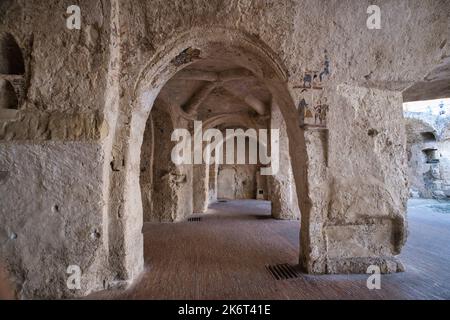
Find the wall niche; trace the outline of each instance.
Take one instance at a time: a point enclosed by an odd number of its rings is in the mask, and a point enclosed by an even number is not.
[[[15,39],[10,33],[2,32],[4,33],[0,33],[0,120],[10,120],[15,118],[20,107],[24,99],[25,83],[25,66],[22,51]]]
[[[424,142],[434,142],[436,141],[436,137],[434,133],[432,132],[421,132],[420,134]]]
[[[25,72],[24,62],[22,52],[16,41],[13,36],[9,33],[0,33],[0,74],[17,75],[23,75]]]
[[[440,163],[437,153],[438,150],[433,148],[428,148],[421,151],[424,153],[426,161],[426,163],[431,164]]]

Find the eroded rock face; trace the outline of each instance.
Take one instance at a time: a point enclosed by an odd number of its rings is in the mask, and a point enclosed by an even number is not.
[[[328,195],[330,200],[327,215],[326,239],[328,248],[329,267],[335,272],[347,272],[352,270],[352,263],[344,264],[345,260],[371,261],[372,258],[392,257],[398,254],[406,238],[406,222],[405,212],[408,195],[407,187],[406,156],[406,138],[403,122],[401,94],[392,92],[358,87],[337,86],[341,105],[345,105],[344,111],[338,113],[331,111],[329,122],[329,138],[328,145],[330,151],[328,175],[331,183]],[[387,269],[392,272],[397,270],[397,267]],[[339,129],[335,126],[339,122]]]
[[[7,1],[2,3],[0,10],[0,33],[10,33],[21,50],[24,65],[22,71],[17,67],[8,69],[2,76],[14,85],[19,103],[13,117],[0,118],[0,171],[5,172],[0,186],[2,193],[0,215],[1,226],[0,258],[17,297],[36,298],[74,296],[83,295],[93,290],[98,290],[115,277],[108,272],[106,249],[108,240],[106,232],[108,222],[102,214],[106,205],[103,196],[103,166],[110,163],[104,155],[101,140],[105,137],[108,129],[103,121],[104,101],[107,77],[110,8],[97,3],[85,3],[85,26],[94,25],[100,30],[95,43],[84,42],[83,31],[69,32],[65,27],[65,4],[61,1],[51,1],[42,6],[37,3],[22,1]],[[78,265],[84,273],[81,282],[82,290],[72,292],[66,287],[67,269],[70,265]],[[55,10],[61,12],[49,19],[47,10]]]
[[[426,198],[447,199],[450,195],[450,147],[448,137],[448,126],[450,118],[446,115],[433,115],[428,113],[412,112],[405,112],[405,122],[407,134],[408,174],[410,185],[410,196],[415,197]]]
[[[101,199],[102,165],[101,146],[95,143],[87,144],[76,142],[55,143],[51,142],[41,145],[3,145],[0,149],[0,170],[6,173],[0,186],[3,195],[0,213],[1,228],[0,237],[2,262],[10,273],[10,280],[14,284],[19,296],[41,298],[63,296],[71,294],[64,282],[60,285],[43,285],[43,283],[57,283],[66,278],[66,270],[71,265],[78,265],[84,273],[82,284],[86,291],[102,289],[104,280],[109,276],[106,264],[106,257],[103,248],[107,239],[104,234],[105,222],[101,215],[103,203],[92,199]],[[59,179],[48,180],[51,175]]]
[[[364,272],[369,264],[379,264],[384,272],[402,270],[396,258],[406,238],[405,205],[407,195],[405,137],[401,113],[402,91],[420,80],[449,56],[448,5],[446,1],[406,1],[382,2],[383,25],[381,30],[366,29],[367,5],[357,1],[311,1],[294,2],[197,0],[193,5],[184,1],[81,1],[82,30],[68,30],[65,26],[66,3],[60,0],[42,1],[17,0],[0,3],[0,31],[12,34],[23,54],[24,72],[18,84],[23,90],[16,111],[0,113],[8,116],[0,119],[0,257],[19,297],[76,297],[104,287],[127,285],[138,276],[143,267],[142,223],[144,215],[139,181],[141,152],[147,119],[156,98],[165,84],[179,71],[195,63],[221,61],[249,71],[254,76],[242,86],[224,85],[223,64],[213,67],[215,75],[203,75],[211,84],[201,92],[212,92],[209,102],[226,100],[230,109],[235,110],[237,100],[224,90],[244,99],[246,111],[260,116],[269,110],[262,108],[275,99],[286,124],[290,157],[302,222],[300,263],[310,273]],[[329,105],[327,127],[318,129],[300,127],[296,105],[306,95],[296,88],[306,70],[322,68],[324,49],[328,51],[331,70],[323,89]],[[79,265],[82,271],[81,290],[69,290],[66,285],[68,265]],[[192,188],[192,167],[160,177],[176,185],[180,176],[186,175],[187,195]],[[209,108],[197,109],[197,102],[207,103],[200,94],[182,109],[205,119]],[[192,194],[178,199],[179,218],[192,214]],[[232,124],[249,126],[256,119],[246,117]],[[190,92],[181,90],[175,101],[189,98]],[[195,81],[187,85],[197,90],[201,84]],[[405,23],[406,16],[415,23]]]

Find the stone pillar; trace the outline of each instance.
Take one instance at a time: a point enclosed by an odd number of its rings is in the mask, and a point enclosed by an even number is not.
[[[218,169],[218,165],[216,164],[211,164],[209,167],[209,203],[213,203],[217,201],[217,183]]]
[[[207,210],[208,206],[209,198],[209,165],[203,164],[199,164],[197,165],[193,165],[193,181],[192,179],[193,187],[193,213],[203,213]]]
[[[268,194],[268,198],[272,203],[272,216],[277,219],[299,219],[300,213],[292,170],[289,152],[289,141],[284,120],[280,111],[276,104],[272,104],[271,113],[271,121],[270,125],[271,129],[279,129],[280,137],[279,141],[280,159],[279,171],[276,175],[267,176]]]
[[[406,141],[401,92],[346,85],[339,85],[331,95],[330,112],[328,118],[329,139],[328,143],[329,157],[327,178],[329,186],[328,201],[322,201],[326,205],[326,224],[321,231],[325,235],[327,267],[327,273],[364,273],[370,265],[378,265],[382,272],[396,272],[403,268],[395,256],[399,254],[406,238],[406,228],[405,215],[408,196]]]
[[[302,202],[300,207],[301,213],[300,250],[300,265],[309,273],[320,274],[327,273],[327,248],[324,240],[323,229],[327,218],[329,185],[327,178],[327,155],[328,133],[326,129],[315,129],[305,128],[303,132],[305,140],[307,159],[307,170],[301,168],[301,174],[305,175],[308,182],[307,194],[301,198]]]
[[[178,165],[177,168],[177,174],[176,181],[174,181],[174,190],[176,207],[176,211],[174,221],[179,221],[184,219],[189,216],[193,213],[193,187],[192,189],[194,178],[194,165]]]

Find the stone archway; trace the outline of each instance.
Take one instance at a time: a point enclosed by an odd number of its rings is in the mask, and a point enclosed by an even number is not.
[[[194,212],[205,212],[211,202],[215,202],[219,197],[219,168],[221,165],[217,164],[204,164],[202,165],[197,165],[197,174],[205,177],[205,181],[196,182],[197,179],[194,179]],[[244,129],[242,130],[253,129],[257,130],[263,127],[248,116],[232,114],[230,115],[223,115],[212,117],[203,123],[203,130],[214,129],[224,125],[242,128]],[[223,152],[226,142],[231,137],[224,136],[224,140],[215,146],[221,148]],[[204,209],[196,211],[195,208],[199,208]],[[198,136],[201,132],[194,133]],[[207,163],[210,161],[206,160]]]
[[[244,123],[241,128],[232,129],[234,133],[226,135],[222,141],[215,145],[215,148],[219,148],[223,153],[232,145],[234,150],[233,155],[236,159],[240,157],[244,164],[240,164],[233,161],[231,165],[226,160],[227,156],[224,154],[224,161],[217,165],[217,197],[221,199],[235,200],[236,199],[257,199],[257,182],[259,181],[263,184],[267,185],[267,175],[261,175],[261,167],[265,166],[258,161],[255,161],[251,165],[249,159],[253,149],[253,159],[256,154],[259,160],[262,153],[267,155],[270,151],[269,144],[259,139],[259,134],[254,127],[248,127]],[[237,141],[241,140],[246,145],[244,150],[237,151]],[[241,156],[237,155],[241,152]]]
[[[110,253],[109,258],[112,271],[116,276],[115,282],[130,282],[143,270],[142,206],[139,182],[139,170],[141,146],[146,122],[155,100],[165,83],[190,63],[189,57],[184,57],[188,48],[199,50],[201,57],[231,57],[251,72],[266,85],[280,109],[285,121],[291,146],[290,150],[302,219],[301,256],[300,260],[306,270],[314,272],[310,265],[310,252],[321,252],[316,248],[311,248],[315,240],[311,239],[310,222],[311,203],[308,194],[306,147],[303,131],[298,125],[296,108],[287,87],[287,78],[285,69],[268,47],[259,40],[236,31],[218,28],[208,29],[201,29],[192,30],[167,43],[144,68],[136,82],[131,107],[124,101],[120,102],[121,112],[130,120],[119,122],[114,130],[115,134],[113,146],[113,161],[123,164],[122,170],[118,170],[109,185],[109,217],[108,240]]]

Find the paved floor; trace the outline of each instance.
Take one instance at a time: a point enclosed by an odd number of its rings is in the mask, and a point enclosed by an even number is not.
[[[91,297],[99,298],[140,299],[450,299],[450,202],[441,202],[426,200],[410,200],[408,214],[410,236],[401,256],[407,272],[382,276],[381,290],[368,290],[366,286],[367,275],[325,275],[321,276],[303,275],[296,279],[284,280],[275,280],[266,270],[265,265],[285,263],[296,264],[299,250],[299,221],[278,221],[269,218],[270,202],[246,200],[214,204],[203,217],[201,222],[183,222],[171,224],[145,224],[144,229],[146,271],[133,287],[123,292],[111,292],[97,293]]]

